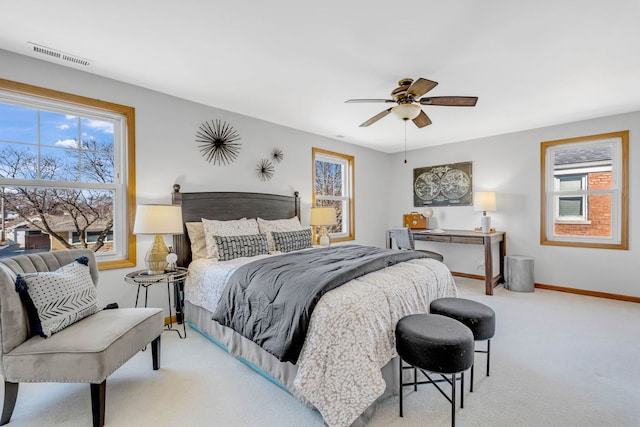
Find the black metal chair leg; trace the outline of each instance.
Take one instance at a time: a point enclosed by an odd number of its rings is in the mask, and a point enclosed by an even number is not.
[[[0,425],[4,425],[9,423],[11,417],[14,410],[19,388],[19,383],[15,383],[6,381],[4,383],[4,399],[2,415],[0,419]]]
[[[90,383],[91,393],[92,412],[93,420],[93,427],[101,427],[104,425],[105,417],[105,410],[106,388],[106,380],[102,381],[104,382],[98,384],[94,383]]]
[[[474,378],[474,365],[471,366],[470,375],[470,392],[473,392]]]
[[[153,370],[157,370],[160,368],[161,356],[161,336],[158,336],[157,338],[153,340],[151,344],[152,346],[152,354],[153,366]]]

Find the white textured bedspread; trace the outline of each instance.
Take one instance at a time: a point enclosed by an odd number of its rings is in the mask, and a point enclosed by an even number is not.
[[[384,392],[386,386],[381,371],[382,367],[397,355],[395,348],[395,325],[400,318],[413,313],[427,313],[431,300],[458,295],[453,278],[445,265],[432,259],[417,259],[392,266],[363,276],[327,293],[320,299],[313,312],[305,342],[297,364],[298,369],[294,384],[296,388],[295,393],[302,396],[320,411],[329,426],[347,427]],[[245,258],[227,262],[216,262],[208,260],[198,260],[192,263],[185,290],[185,298],[192,303],[213,311],[219,299],[227,277],[240,265],[251,260]]]

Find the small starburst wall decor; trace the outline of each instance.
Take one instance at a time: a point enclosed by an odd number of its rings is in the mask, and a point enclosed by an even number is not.
[[[279,163],[283,160],[284,156],[284,151],[277,147],[273,149],[271,153],[271,161],[272,159],[275,163]]]
[[[201,152],[208,162],[220,165],[225,165],[234,161],[237,157],[240,150],[241,144],[237,142],[241,139],[238,133],[229,123],[217,120],[209,122],[204,122],[199,128],[196,134],[196,141],[199,145]]]
[[[256,167],[256,175],[260,180],[265,181],[269,180],[274,176],[275,169],[271,161],[263,158],[258,163]]]

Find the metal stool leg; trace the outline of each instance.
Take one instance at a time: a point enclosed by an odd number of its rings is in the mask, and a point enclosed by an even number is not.
[[[470,374],[470,392],[473,392],[474,378],[474,363],[471,367]]]
[[[490,343],[491,339],[487,340],[487,370],[486,372],[487,376],[490,376]]]
[[[402,358],[398,357],[399,361],[399,413],[400,417],[403,417],[403,369],[402,362],[403,364]]]
[[[460,391],[461,389],[460,398],[460,408],[464,408],[464,381],[465,375],[463,371],[461,374],[461,384]],[[455,381],[453,387],[455,388]]]
[[[456,373],[452,374],[452,385],[451,383],[452,389],[451,401],[452,405],[452,427],[455,427],[455,406],[456,398],[455,394],[456,386]]]

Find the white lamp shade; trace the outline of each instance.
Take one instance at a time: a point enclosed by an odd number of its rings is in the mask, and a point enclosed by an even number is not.
[[[496,211],[496,196],[495,192],[474,192],[474,210],[479,211]]]
[[[416,118],[420,114],[421,110],[420,106],[416,104],[410,103],[406,103],[404,104],[399,104],[392,108],[392,112],[398,117],[403,120],[411,120]]]
[[[310,220],[310,224],[314,226],[322,226],[333,225],[337,224],[336,212],[335,208],[331,207],[312,207],[311,210]]]
[[[137,205],[133,234],[183,234],[182,210],[180,205],[157,205]]]

